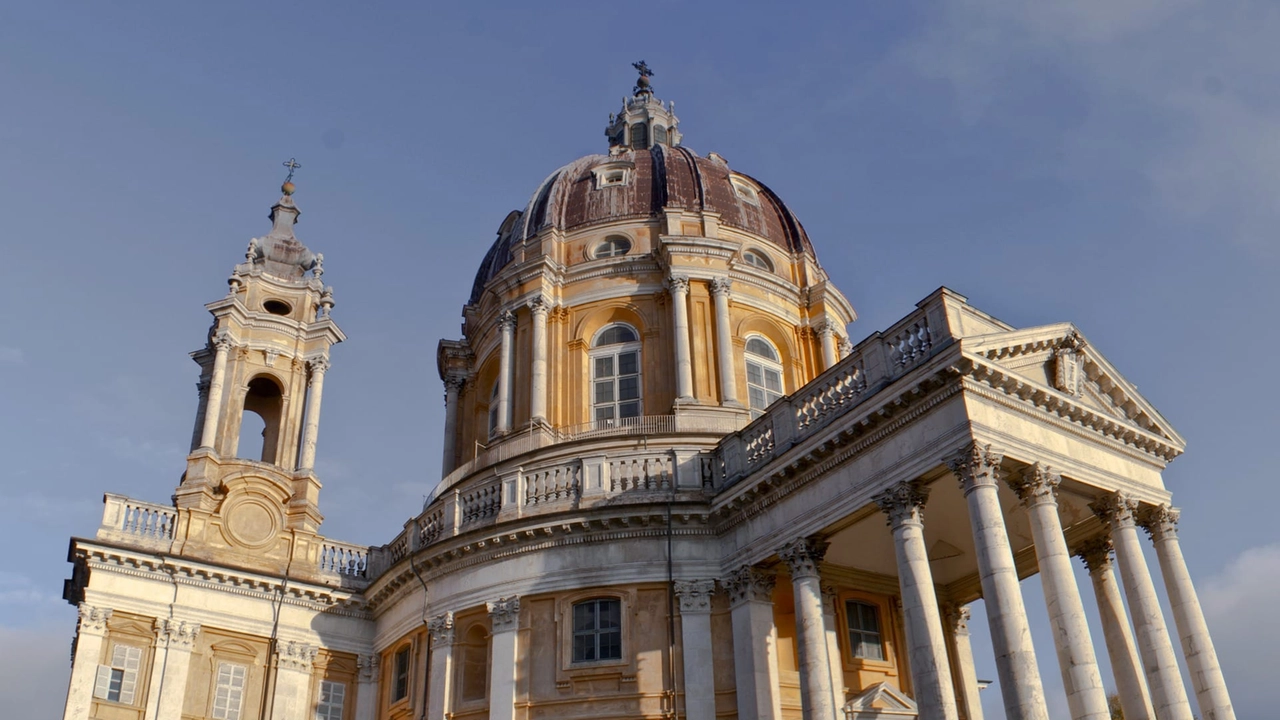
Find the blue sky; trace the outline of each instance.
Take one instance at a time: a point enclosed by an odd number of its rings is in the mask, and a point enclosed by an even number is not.
[[[676,102],[687,147],[714,152],[773,187],[803,220],[824,266],[859,311],[854,340],[890,324],[936,287],[947,284],[995,316],[1020,327],[1072,320],[1186,437],[1190,448],[1165,474],[1183,515],[1182,539],[1241,718],[1267,718],[1280,697],[1271,678],[1280,631],[1266,608],[1280,588],[1280,538],[1275,528],[1276,333],[1280,164],[1280,5],[1242,0],[1088,0],[1035,3],[961,0],[949,3],[815,3],[782,9],[771,3],[299,3],[9,4],[0,14],[0,433],[0,538],[9,560],[0,571],[0,647],[25,647],[0,659],[0,699],[21,718],[59,717],[75,613],[59,599],[67,537],[95,532],[104,490],[163,502],[179,479],[195,413],[197,368],[185,354],[201,345],[209,319],[201,305],[224,294],[226,278],[250,237],[263,234],[287,157],[298,157],[299,237],[322,253],[339,303],[333,315],[349,335],[328,376],[319,450],[327,535],[378,544],[391,537],[436,480],[443,409],[434,359],[437,339],[459,335],[460,313],[475,268],[508,210],[521,206],[545,174],[580,155],[604,150],[604,122],[633,85],[632,61],[648,60],[659,97]],[[1023,584],[1055,717],[1064,713],[1037,581]],[[984,625],[974,622],[981,675],[995,677]],[[997,716],[998,694],[985,691],[989,717]]]

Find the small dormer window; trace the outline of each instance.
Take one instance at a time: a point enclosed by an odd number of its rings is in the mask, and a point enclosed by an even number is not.
[[[737,177],[731,177],[731,183],[736,195],[743,201],[749,204],[755,205],[759,205],[759,197],[757,189],[750,183]]]
[[[592,168],[596,189],[625,186],[629,184],[634,167],[632,163],[624,161],[614,161]]]
[[[744,250],[742,254],[742,260],[748,264],[767,272],[773,272],[773,265],[764,254],[756,250]]]
[[[624,170],[613,170],[602,174],[600,180],[600,186],[605,186],[620,185],[624,184],[626,176]]]
[[[630,251],[632,244],[628,238],[621,236],[609,236],[603,241],[596,245],[592,252],[592,257],[595,259],[618,257],[625,255]]]

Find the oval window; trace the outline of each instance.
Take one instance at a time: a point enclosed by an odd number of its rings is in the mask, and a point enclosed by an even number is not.
[[[594,259],[598,259],[622,256],[627,254],[631,249],[632,245],[630,240],[621,236],[610,236],[596,246],[593,250],[592,255]]]
[[[283,316],[288,315],[291,311],[291,306],[287,303],[280,300],[272,299],[263,302],[263,309],[272,314]]]

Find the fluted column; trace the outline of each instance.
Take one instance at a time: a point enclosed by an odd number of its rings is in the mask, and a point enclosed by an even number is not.
[[[305,718],[312,713],[311,674],[314,660],[317,654],[317,648],[307,643],[290,641],[277,644],[276,653],[276,677],[270,702],[272,718]],[[165,718],[179,717],[173,715]]]
[[[100,608],[82,602],[79,606],[79,615],[69,687],[64,713],[64,720],[88,720],[92,704],[93,693],[98,666],[102,658],[102,648],[107,630],[107,625],[113,611],[107,608]]]
[[[777,636],[774,622],[772,594],[776,583],[776,576],[751,566],[744,566],[722,581],[730,597],[738,716],[740,720],[778,720],[780,716],[780,701],[777,665]]]
[[[919,483],[900,482],[879,494],[873,499],[888,517],[893,536],[906,634],[907,652],[915,697],[921,718],[936,718],[940,720],[954,720],[958,718],[953,684],[948,663],[942,625],[923,534],[923,508],[929,491]]]
[[[801,688],[802,714],[805,720],[835,720],[834,700],[823,617],[821,584],[818,567],[830,543],[812,538],[799,538],[779,550],[779,556],[789,567],[793,587]]]
[[[548,345],[547,338],[547,322],[550,304],[544,297],[539,296],[528,303],[532,319],[532,356],[530,413],[532,422],[545,424],[547,420]]]
[[[824,627],[831,678],[833,698],[837,715],[839,715],[845,701],[845,683],[843,663],[838,639],[839,629],[836,617],[839,611],[839,594],[833,586],[822,586],[823,616]]]
[[[947,463],[960,480],[968,506],[983,596],[988,617],[1005,712],[1008,720],[1048,720],[1047,708],[1018,579],[997,490],[1002,455],[987,445],[974,442]]]
[[[731,333],[729,304],[732,282],[729,278],[716,278],[711,283],[711,291],[714,301],[718,367],[719,371],[721,404],[731,406],[741,406],[737,396],[736,371]]]
[[[1192,684],[1201,714],[1201,720],[1234,720],[1235,715],[1204,615],[1182,553],[1176,527],[1181,511],[1165,505],[1146,509],[1139,517],[1155,547]]]
[[[690,350],[689,328],[687,300],[689,289],[689,281],[687,277],[679,276],[672,276],[666,281],[672,298],[673,326],[676,367],[676,388],[677,402],[693,400],[692,365]]]
[[[498,403],[496,432],[500,435],[510,431],[513,423],[513,385],[511,381],[512,363],[511,355],[516,318],[515,314],[509,311],[503,311],[499,317],[500,337],[498,387]]]
[[[489,681],[489,720],[513,720],[515,714],[516,658],[520,608],[519,597],[513,596],[499,599],[487,604],[491,625],[491,647]]]
[[[711,598],[715,589],[715,582],[711,580],[675,581],[674,590],[679,605],[683,664],[684,716],[687,720],[714,720],[716,716],[714,682],[713,650],[711,631]]]
[[[428,629],[430,636],[430,653],[428,683],[428,719],[445,718],[452,705],[450,696],[453,683],[453,669],[454,617],[452,612],[447,612],[428,620]]]
[[[828,369],[835,365],[838,361],[836,337],[836,325],[830,321],[826,321],[821,324],[817,328],[821,343],[823,359],[823,370]]]
[[[330,363],[328,359],[323,357],[319,357],[307,361],[310,372],[303,437],[298,466],[300,470],[310,470],[314,468],[324,378]]]
[[[1111,528],[1111,536],[1132,620],[1139,653],[1142,661],[1155,715],[1158,720],[1191,720],[1192,714],[1174,652],[1150,573],[1144,558],[1134,518],[1138,505],[1137,501],[1121,493],[1113,493],[1098,500],[1092,506],[1096,513]]]
[[[1057,493],[1061,478],[1046,465],[1035,463],[1008,482],[1027,508],[1044,595],[1070,714],[1074,720],[1110,720],[1110,713],[1089,629],[1058,512]]]
[[[1089,573],[1097,601],[1100,620],[1120,703],[1126,720],[1151,720],[1155,718],[1127,614],[1113,568],[1111,539],[1104,536],[1086,542],[1077,549],[1077,554],[1083,561]]]
[[[454,375],[447,375],[444,380],[446,392],[445,397],[445,407],[446,411],[442,455],[442,476],[447,475],[455,468],[455,461],[457,450],[457,436],[459,393],[464,384],[464,378]]]
[[[380,657],[376,654],[371,655],[359,655],[357,659],[357,690],[355,704],[355,717],[360,720],[377,717],[378,699],[378,690],[380,678]]]
[[[943,611],[944,632],[950,636],[953,654],[954,682],[959,713],[962,720],[983,720],[983,714],[968,622],[971,617],[969,607],[960,605],[950,605]]]
[[[226,370],[227,359],[231,346],[230,340],[224,335],[219,335],[214,340],[215,358],[209,386],[208,395],[201,435],[200,447],[213,449],[217,438],[217,428],[220,417],[220,411],[223,404],[223,392]]]

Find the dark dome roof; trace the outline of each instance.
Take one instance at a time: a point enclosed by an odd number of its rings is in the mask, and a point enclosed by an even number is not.
[[[477,303],[486,283],[511,261],[510,247],[552,226],[566,233],[597,224],[621,220],[660,217],[665,206],[695,211],[706,210],[720,214],[720,224],[759,236],[789,253],[815,254],[811,244],[798,219],[772,191],[756,180],[740,173],[733,173],[750,181],[758,191],[758,204],[743,199],[731,184],[729,166],[718,156],[700,157],[687,148],[656,144],[649,149],[629,150],[613,155],[588,155],[559,169],[541,184],[524,210],[510,213],[499,229],[499,236],[484,258],[476,276],[469,303]],[[598,188],[592,169],[604,165],[631,166],[631,179],[624,185]]]

